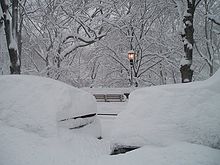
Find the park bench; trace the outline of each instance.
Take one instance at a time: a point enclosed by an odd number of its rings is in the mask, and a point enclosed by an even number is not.
[[[94,94],[95,99],[96,97],[97,102],[124,102],[125,100],[125,98],[123,94]]]
[[[107,99],[105,94],[94,94],[94,98],[95,97],[97,102],[107,102]]]

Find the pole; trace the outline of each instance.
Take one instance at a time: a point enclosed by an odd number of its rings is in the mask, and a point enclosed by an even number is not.
[[[131,67],[131,86],[133,86],[133,74],[132,69],[132,65],[130,65]]]

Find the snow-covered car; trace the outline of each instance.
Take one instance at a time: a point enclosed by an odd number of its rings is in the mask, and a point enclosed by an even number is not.
[[[10,126],[19,128],[28,131],[32,131],[40,135],[45,136],[52,136],[56,135],[62,129],[69,129],[78,133],[85,133],[97,137],[101,136],[100,128],[100,124],[96,114],[97,112],[96,102],[93,96],[86,92],[76,88],[70,86],[58,81],[46,78],[39,77],[35,76],[18,76],[10,75],[8,76],[0,76],[0,121]]]
[[[131,147],[135,148],[147,145],[162,146],[166,146],[181,141],[198,144],[214,148],[220,149],[220,81],[220,70],[218,70],[214,76],[205,81],[189,83],[185,84],[165,85],[140,89],[138,89],[132,92],[127,106],[127,110],[121,112],[116,119],[112,133],[112,143],[114,144],[116,149],[122,147]]]
[[[9,76],[0,76],[0,165],[26,165],[30,164],[35,165],[43,164],[48,165],[58,165],[63,164],[67,165],[78,164],[77,161],[83,161],[81,158],[87,159],[91,157],[95,157],[102,154],[107,154],[110,152],[109,147],[96,138],[101,136],[101,132],[100,123],[96,115],[97,110],[96,105],[95,98],[86,92],[72,87],[61,82],[46,78],[20,75],[20,76],[11,75]]]

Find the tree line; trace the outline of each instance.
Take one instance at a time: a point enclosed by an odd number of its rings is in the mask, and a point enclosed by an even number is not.
[[[10,74],[35,74],[63,81],[74,86],[81,87],[93,87],[97,86],[108,87],[127,87],[131,85],[133,80],[137,86],[146,86],[181,82],[185,83],[193,81],[205,79],[213,75],[220,65],[220,2],[216,0],[101,0],[33,0],[29,1],[25,0],[1,0],[0,17],[0,33],[4,34],[1,40],[2,46],[5,41],[7,52],[10,62]],[[128,50],[133,50],[135,54],[134,64],[131,68],[127,55]],[[5,59],[5,53],[1,53],[0,56]]]

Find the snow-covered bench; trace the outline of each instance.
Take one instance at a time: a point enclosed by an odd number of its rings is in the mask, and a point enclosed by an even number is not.
[[[125,100],[125,96],[122,94],[94,94],[95,99],[96,97],[97,102],[124,102]]]

